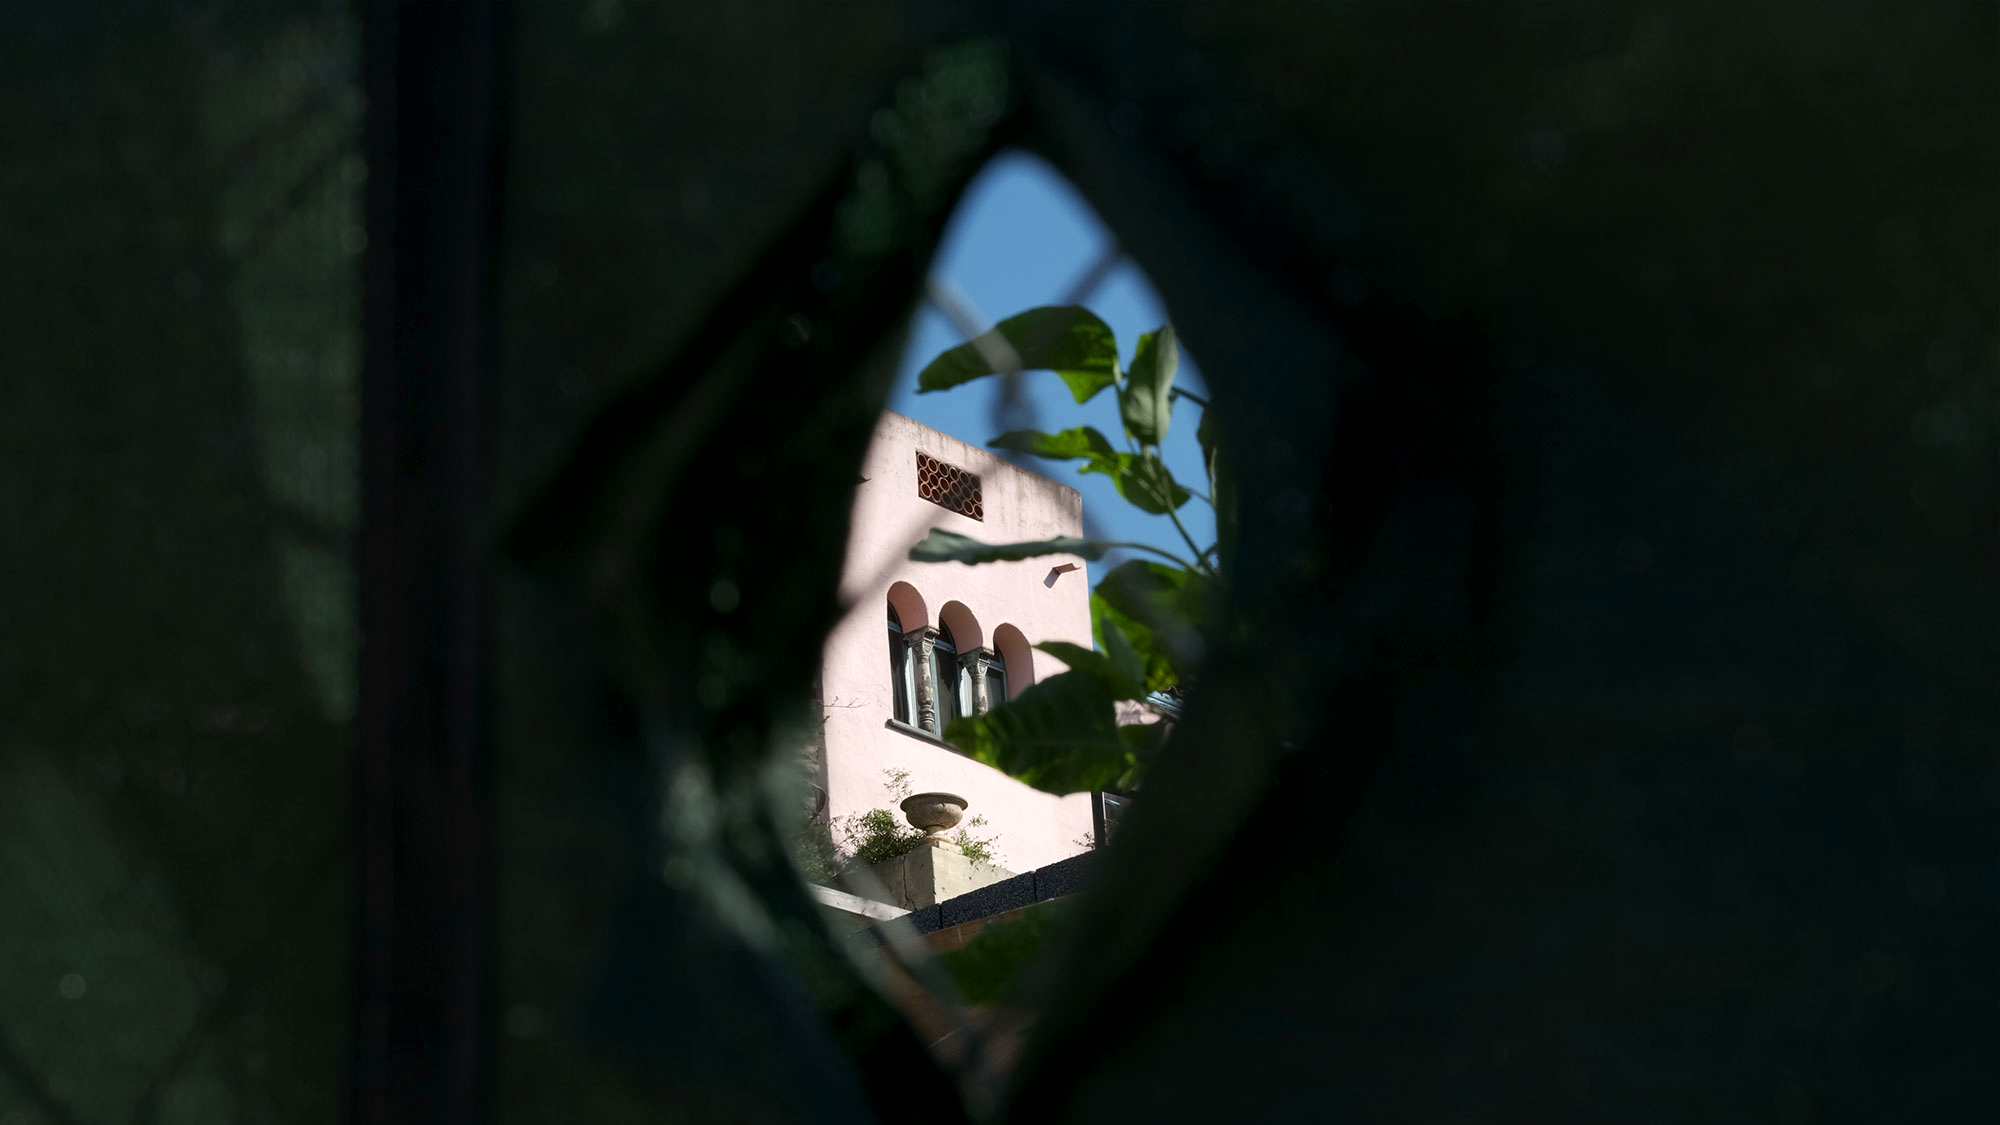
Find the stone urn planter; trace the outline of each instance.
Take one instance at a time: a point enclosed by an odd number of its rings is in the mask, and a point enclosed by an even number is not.
[[[950,793],[929,792],[910,795],[902,801],[900,807],[911,824],[926,834],[928,844],[938,845],[943,843],[942,834],[959,824],[967,805],[966,798]]]

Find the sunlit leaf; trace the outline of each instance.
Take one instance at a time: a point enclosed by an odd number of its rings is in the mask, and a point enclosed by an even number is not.
[[[989,445],[1055,460],[1085,459],[1081,472],[1109,475],[1123,498],[1153,515],[1178,509],[1192,497],[1188,490],[1177,483],[1163,462],[1153,453],[1134,454],[1116,451],[1101,433],[1090,427],[1079,427],[1053,434],[1031,431],[1011,431],[993,440]]]
[[[1179,360],[1177,340],[1171,324],[1140,337],[1131,370],[1119,393],[1121,416],[1126,430],[1139,441],[1147,445],[1157,445],[1165,438],[1171,418],[1172,387]]]
[[[1115,453],[1111,458],[1095,458],[1081,471],[1101,473],[1111,477],[1120,495],[1135,506],[1151,514],[1159,515],[1175,510],[1187,503],[1192,494],[1176,482],[1163,462],[1154,454]]]
[[[1119,362],[1115,336],[1100,318],[1079,306],[1037,308],[1005,319],[984,335],[944,352],[923,369],[918,378],[918,393],[946,390],[975,379],[1012,370],[1050,370],[1062,377],[1078,403],[1085,403],[1119,378]]]
[[[1086,425],[1051,434],[1035,431],[1009,431],[988,442],[988,446],[1054,460],[1113,458],[1116,452],[1102,433]]]

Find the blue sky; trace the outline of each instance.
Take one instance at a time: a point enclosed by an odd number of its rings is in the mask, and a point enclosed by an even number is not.
[[[1060,303],[1114,242],[1101,220],[1069,183],[1038,158],[1013,152],[997,158],[971,186],[947,230],[932,273],[949,280],[987,325],[1029,308]],[[1120,447],[1124,446],[1114,391],[1107,390],[1080,407],[1053,373],[1037,372],[1024,376],[1025,416],[1011,424],[1001,424],[1001,380],[993,377],[944,392],[917,395],[916,375],[932,358],[963,340],[944,313],[926,301],[918,312],[888,408],[980,447],[1006,428],[1031,428],[1052,431],[1092,424]],[[1075,463],[1023,458],[1019,463],[1080,489],[1089,535],[1148,543],[1185,557],[1190,553],[1169,518],[1144,514],[1122,500],[1106,476],[1078,474]],[[1115,332],[1123,361],[1129,363],[1138,337],[1167,321],[1165,309],[1145,275],[1126,257],[1081,303],[1103,318]],[[1207,491],[1195,432],[1200,409],[1185,400],[1178,403],[1162,450],[1170,470],[1185,486]],[[1206,503],[1193,499],[1177,513],[1199,545],[1213,541],[1214,516]],[[1175,384],[1206,398],[1207,387],[1184,348]],[[1124,557],[1115,553],[1091,568],[1098,574]]]

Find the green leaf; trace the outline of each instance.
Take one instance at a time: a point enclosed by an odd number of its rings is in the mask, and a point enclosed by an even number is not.
[[[1211,499],[1214,495],[1216,472],[1216,451],[1215,438],[1208,411],[1204,408],[1197,429],[1197,439],[1202,450],[1204,469],[1209,481]]]
[[[1169,324],[1140,338],[1129,376],[1119,392],[1121,415],[1126,431],[1143,444],[1158,445],[1167,432],[1171,418],[1173,381],[1178,365],[1178,346],[1173,327]]]
[[[1095,623],[1094,631],[1100,644],[1104,643],[1103,633],[1107,620],[1123,633],[1141,659],[1141,679],[1146,692],[1164,690],[1180,682],[1179,667],[1170,649],[1151,627],[1111,607],[1100,595],[1092,593],[1091,608]]]
[[[1142,560],[1131,560],[1113,569],[1101,579],[1091,598],[1098,643],[1108,646],[1114,642],[1105,627],[1107,621],[1124,634],[1143,660],[1145,683],[1149,690],[1161,690],[1192,674],[1201,652],[1200,629],[1212,613],[1217,592],[1209,580],[1179,568]]]
[[[1107,438],[1092,427],[1084,426],[1050,434],[1037,431],[1009,431],[988,442],[990,447],[1056,460],[1112,458],[1116,453]]]
[[[1007,371],[1052,370],[1064,380],[1079,404],[1116,382],[1120,373],[1115,336],[1099,317],[1078,306],[1036,308],[1004,320],[982,336],[944,352],[923,369],[918,378],[919,393],[945,390],[982,377]]]
[[[1068,670],[1029,686],[1016,698],[981,715],[961,717],[946,727],[945,738],[974,758],[1040,790],[1061,794],[1114,787],[1130,778],[1137,763],[1136,753],[1119,734],[1113,691],[1097,676]]]
[[[1210,411],[1204,407],[1196,436],[1202,448],[1205,469],[1209,482],[1209,497],[1215,514],[1217,559],[1218,566],[1227,566],[1236,535],[1237,519],[1236,489],[1228,461],[1219,458],[1218,437],[1210,421]]]
[[[1143,664],[1129,641],[1123,641],[1123,653],[1115,656],[1068,642],[1043,642],[1032,646],[1062,660],[1072,671],[1095,678],[1109,690],[1115,700],[1141,700],[1146,694]]]
[[[968,565],[999,561],[1013,561],[1055,554],[1070,554],[1092,561],[1100,558],[1113,545],[1107,541],[1062,537],[1041,541],[1001,544],[988,544],[960,534],[940,529],[932,529],[928,536],[910,549],[908,559],[921,562],[960,562]]]
[[[1165,464],[1155,454],[1148,452],[1138,457],[1113,480],[1122,496],[1145,511],[1155,514],[1164,514],[1185,505],[1191,497],[1189,491],[1177,483]]]
[[[1162,748],[1172,725],[1164,720],[1159,722],[1126,724],[1119,728],[1119,736],[1135,759],[1135,773],[1141,773]]]
[[[1096,622],[1094,632],[1104,646],[1104,654],[1113,670],[1120,678],[1122,683],[1130,684],[1134,693],[1126,698],[1142,698],[1147,690],[1144,683],[1145,667],[1143,659],[1125,630],[1115,621]]]
[[[1112,569],[1098,582],[1097,593],[1121,612],[1144,619],[1163,619],[1192,628],[1197,627],[1209,609],[1209,600],[1214,594],[1213,585],[1207,579],[1181,568],[1146,560],[1131,560]]]
[[[1095,458],[1080,471],[1101,473],[1111,477],[1121,497],[1147,513],[1158,515],[1176,510],[1188,502],[1192,494],[1176,482],[1163,462],[1154,454],[1117,453],[1108,458]]]

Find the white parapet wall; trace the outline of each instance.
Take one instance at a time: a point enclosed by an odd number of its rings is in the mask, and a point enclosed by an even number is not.
[[[883,896],[906,912],[924,908],[1013,877],[1014,872],[968,858],[951,846],[927,843],[902,856],[873,865],[868,871],[881,883]]]

